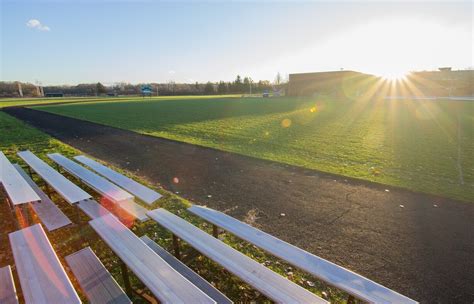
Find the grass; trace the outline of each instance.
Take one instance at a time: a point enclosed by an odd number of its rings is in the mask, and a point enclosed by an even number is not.
[[[58,206],[76,225],[62,228],[47,234],[63,265],[66,265],[64,257],[89,245],[117,281],[123,287],[123,282],[119,270],[119,260],[88,224],[89,218],[78,211],[75,207],[70,205],[60,198],[57,194],[53,193],[51,198]],[[12,162],[16,162],[26,166],[16,155],[18,151],[28,149],[51,164],[46,154],[54,152],[58,152],[70,157],[81,152],[54,139],[43,133],[0,111],[0,148]],[[186,244],[182,244],[182,256],[185,263],[234,301],[247,303],[254,302],[262,303],[269,302],[264,296],[210,260],[202,256]],[[275,271],[319,295],[326,292],[332,303],[343,303],[348,296],[334,289],[298,270],[293,270],[290,266],[247,243],[228,234],[224,234],[221,239],[226,243]],[[164,197],[154,204],[150,209],[162,207],[184,218],[207,232],[211,233],[211,227],[197,217],[187,213],[185,209],[190,206],[189,202],[173,194],[162,189],[157,184],[152,184],[141,177],[122,170],[118,168],[114,169],[162,193]],[[8,233],[15,231],[14,222],[7,204],[0,204],[0,268],[7,265],[15,265],[8,239]],[[171,234],[152,221],[137,225],[130,225],[131,229],[139,236],[146,234],[162,246],[170,251],[172,247]],[[63,173],[71,180],[91,194],[95,192],[68,174]],[[145,288],[135,276],[131,275],[132,288],[143,289]],[[141,299],[135,296],[132,300],[136,303],[144,303]],[[36,176],[35,180],[39,186],[43,184]],[[40,222],[33,214],[32,222]],[[80,290],[78,284],[73,280],[76,290]],[[3,201],[3,194],[0,190],[0,201]],[[84,295],[80,294],[82,300],[86,302]],[[103,202],[96,194],[95,199]],[[14,270],[15,280],[19,281]],[[74,276],[69,273],[70,279]]]
[[[324,98],[232,98],[192,99],[185,97],[171,99],[163,98],[142,102],[119,101],[111,103],[99,102],[41,107],[34,107],[40,110],[130,130],[140,133],[171,139],[303,167],[347,176],[468,201],[474,201],[474,102],[454,101],[375,100],[362,98],[355,100],[335,100]]]
[[[99,101],[105,102],[118,101],[141,101],[146,100],[148,101],[153,100],[181,98],[183,97],[165,97],[157,96],[148,97],[144,98],[139,96],[121,96],[119,97],[79,97],[57,98],[8,98],[0,99],[0,109],[4,107],[21,106],[26,106],[46,104],[65,103],[77,103]],[[223,97],[221,96],[187,96],[188,99],[215,98]]]
[[[12,98],[10,99],[0,99],[0,108],[7,107],[16,106],[33,105],[47,103],[61,103],[76,102],[96,100],[97,101],[105,99],[93,98]]]

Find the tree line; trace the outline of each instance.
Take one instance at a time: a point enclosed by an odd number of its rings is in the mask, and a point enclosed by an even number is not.
[[[213,95],[236,94],[260,94],[266,91],[285,89],[286,83],[283,82],[279,73],[273,83],[267,80],[254,81],[249,77],[242,77],[238,74],[234,81],[226,81],[198,83],[178,83],[171,81],[164,83],[131,84],[129,83],[117,83],[107,86],[100,83],[94,83],[73,85],[45,86],[42,87],[44,94],[53,94],[58,93],[67,96],[92,96],[109,95],[113,96],[117,95],[141,95],[144,84],[152,89],[152,95],[170,96],[175,95]],[[29,83],[0,81],[0,97],[20,97],[19,88],[20,86],[24,97],[37,97],[41,95],[41,91],[36,85]]]

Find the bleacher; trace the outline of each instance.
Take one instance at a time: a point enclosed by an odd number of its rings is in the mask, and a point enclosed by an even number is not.
[[[97,174],[59,154],[47,155],[72,175],[129,213],[150,218],[172,233],[175,246],[175,257],[148,236],[138,236],[115,215],[96,201],[85,191],[31,152],[27,151],[17,153],[48,187],[52,188],[69,204],[76,206],[92,219],[89,224],[99,237],[118,257],[122,275],[121,286],[90,247],[85,247],[65,257],[66,264],[62,263],[43,228],[52,231],[64,229],[72,223],[50,197],[20,165],[13,165],[0,150],[0,181],[10,208],[30,205],[37,215],[42,224],[23,222],[18,219],[17,230],[8,234],[15,264],[0,267],[0,303],[19,303],[13,273],[17,273],[24,303],[81,303],[78,291],[85,296],[90,303],[131,303],[133,297],[144,295],[131,287],[129,272],[133,274],[155,298],[164,303],[233,303],[228,297],[179,259],[179,242],[183,241],[233,275],[239,278],[271,300],[280,303],[328,303],[328,301],[265,266],[179,216],[161,208],[150,211],[141,205],[138,213],[130,210],[138,206],[133,200],[135,194],[143,203],[153,203],[162,195],[84,156],[74,158],[94,170]],[[349,303],[356,299],[371,303],[417,303],[411,299],[360,275],[292,245],[216,210],[194,205],[187,210],[215,226],[226,231],[336,288],[349,294]],[[79,288],[74,289],[73,280],[77,281]],[[128,192],[120,187],[127,187]]]
[[[96,174],[75,162],[58,153],[51,154],[48,154],[48,157],[59,165],[72,175],[80,180],[105,198],[112,202],[135,218],[141,221],[145,221],[149,219],[146,215],[146,209],[134,202],[134,196],[116,185],[107,180],[103,177]]]
[[[306,272],[311,274],[323,281],[344,291],[359,299],[372,303],[416,303],[416,302],[396,292],[362,276],[290,244],[260,230],[216,210],[200,206],[194,205],[187,210],[192,213],[213,224],[262,249],[271,254],[284,260]]]

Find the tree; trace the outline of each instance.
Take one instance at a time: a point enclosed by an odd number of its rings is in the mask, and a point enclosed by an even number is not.
[[[239,85],[242,84],[241,76],[239,75],[237,75],[235,82],[235,84]]]
[[[271,88],[271,83],[267,80],[260,80],[258,83],[259,90],[260,89],[262,90],[269,89]]]
[[[281,72],[278,72],[275,78],[275,83],[276,85],[280,85],[282,82],[282,77],[280,73]]]
[[[237,76],[233,84],[232,85],[232,92],[235,93],[242,93],[243,91],[243,86],[242,79],[240,75],[237,75]]]
[[[245,77],[243,83],[243,90],[249,92],[251,95],[252,91],[252,87],[251,89],[252,83],[252,79],[249,77]]]
[[[223,82],[225,81],[220,81],[218,85],[217,92],[218,90],[218,94],[227,94],[228,92],[228,88],[227,83]]]
[[[107,91],[106,87],[102,84],[99,81],[96,85],[96,91],[98,95],[105,94]]]
[[[211,95],[215,93],[214,86],[211,82],[207,82],[204,88],[204,94],[207,95]]]
[[[172,80],[171,79],[168,83],[168,90],[172,96],[173,94],[174,96],[176,86],[175,82]]]

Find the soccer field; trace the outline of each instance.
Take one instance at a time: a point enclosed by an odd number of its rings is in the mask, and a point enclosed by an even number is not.
[[[99,96],[97,97],[78,97],[56,98],[8,98],[0,99],[0,108],[18,106],[25,106],[47,104],[79,103],[91,102],[98,101],[102,102],[119,101],[137,101],[144,100],[144,98],[139,96],[130,96],[108,97],[103,97]],[[163,97],[154,97],[146,97],[146,101],[163,99]],[[203,97],[190,96],[189,99],[196,98],[201,98]],[[167,97],[167,99],[172,98],[177,98],[175,97]],[[214,97],[208,97],[213,99]]]
[[[0,99],[0,108],[18,106],[22,106],[40,104],[64,103],[75,102],[81,102],[95,100],[102,100],[98,98],[86,97],[84,98],[10,98]]]
[[[474,201],[474,102],[455,101],[339,100],[308,98],[162,98],[150,100],[125,100],[110,102],[91,102],[80,104],[41,106],[36,109],[134,131],[140,133],[181,141],[289,164],[402,187],[413,190],[436,194],[469,201]]]

